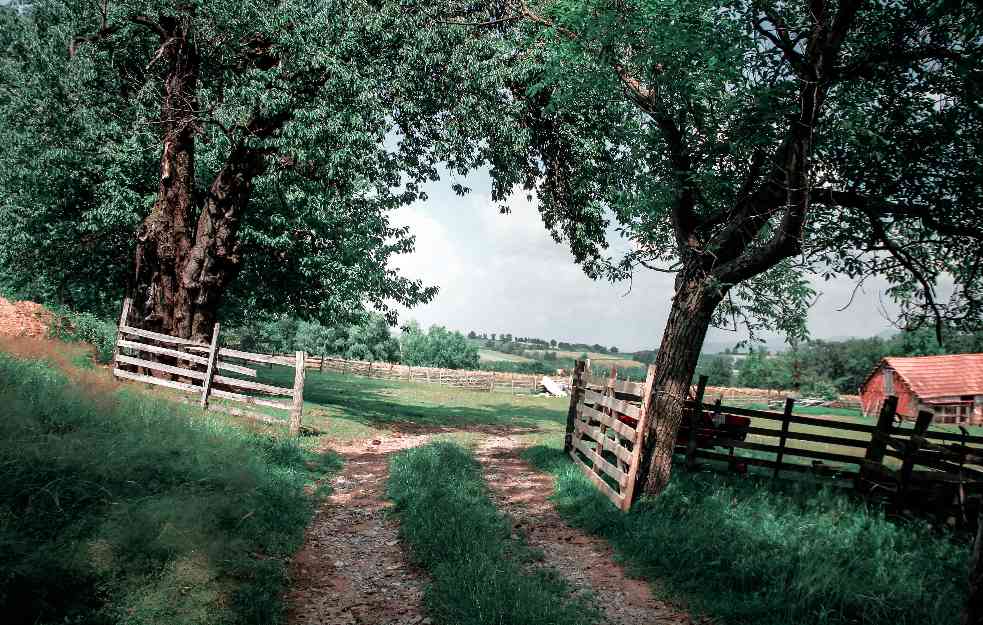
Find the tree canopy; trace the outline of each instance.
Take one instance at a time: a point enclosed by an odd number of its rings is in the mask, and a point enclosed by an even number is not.
[[[202,311],[224,306],[226,319],[244,311],[293,314],[330,323],[370,306],[395,321],[394,303],[409,305],[430,300],[437,290],[387,268],[392,257],[413,250],[412,234],[390,223],[391,211],[420,197],[418,183],[436,175],[413,124],[413,107],[404,105],[398,9],[375,3],[295,0],[280,3],[210,1],[120,0],[81,3],[39,0],[27,11],[0,11],[0,239],[0,280],[26,295],[102,312],[114,311],[125,289],[133,290],[153,326],[154,300],[176,283],[174,307],[183,299]]]
[[[448,104],[449,151],[457,168],[490,167],[494,198],[504,206],[517,188],[535,197],[544,222],[558,241],[565,241],[589,276],[624,280],[640,269],[676,273],[676,288],[667,328],[656,358],[658,403],[645,465],[655,456],[659,469],[649,490],[658,493],[668,480],[673,443],[702,342],[710,324],[776,329],[797,340],[806,336],[805,314],[815,295],[808,276],[844,276],[860,282],[875,274],[887,279],[904,323],[978,326],[983,308],[983,230],[983,173],[978,165],[983,131],[983,10],[978,3],[955,1],[874,3],[848,0],[789,3],[764,0],[637,0],[625,2],[547,0],[444,4],[437,21],[445,26],[447,87],[455,96]],[[954,285],[948,298],[939,285],[949,278]],[[609,245],[620,236],[623,254]]]

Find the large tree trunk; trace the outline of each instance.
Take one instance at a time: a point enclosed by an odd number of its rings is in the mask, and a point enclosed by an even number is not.
[[[668,319],[655,364],[656,368],[654,410],[644,444],[636,492],[657,495],[665,489],[671,476],[675,440],[682,420],[684,406],[703,343],[712,320],[713,313],[722,296],[718,289],[711,288],[706,279],[693,272],[681,272],[676,278],[676,289]]]
[[[134,295],[135,311],[141,327],[205,343],[210,338],[224,292],[238,274],[241,262],[238,235],[241,215],[250,198],[255,177],[266,171],[266,158],[263,152],[240,145],[234,147],[226,163],[213,181],[203,202],[195,201],[195,139],[199,131],[197,94],[199,77],[199,59],[190,30],[177,18],[161,19],[161,25],[169,37],[161,45],[161,54],[167,61],[161,117],[163,130],[159,188],[155,204],[138,232],[136,253]],[[276,119],[270,126],[251,128],[255,135],[269,134],[283,119]]]
[[[192,302],[181,285],[180,273],[194,241],[190,230],[194,214],[195,142],[198,101],[199,57],[187,26],[175,17],[160,22],[168,38],[162,42],[161,55],[168,65],[164,79],[161,115],[162,141],[159,188],[153,208],[142,224],[137,236],[134,294],[135,311],[143,327],[187,338],[191,336]]]

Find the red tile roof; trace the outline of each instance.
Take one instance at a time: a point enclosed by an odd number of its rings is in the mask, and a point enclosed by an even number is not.
[[[887,357],[882,362],[896,371],[904,380],[915,394],[922,399],[950,396],[975,395],[983,395],[983,354],[959,354],[955,355],[910,357]]]

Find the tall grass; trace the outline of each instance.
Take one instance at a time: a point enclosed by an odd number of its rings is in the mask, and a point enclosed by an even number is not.
[[[428,609],[435,622],[446,625],[553,625],[585,625],[596,621],[596,612],[569,598],[569,589],[557,576],[531,566],[534,555],[530,549],[510,537],[510,523],[496,509],[488,494],[479,465],[467,450],[451,443],[432,443],[426,446],[405,451],[392,459],[388,494],[395,501],[401,524],[401,533],[411,547],[415,560],[430,572],[433,581],[427,588],[425,598]]]
[[[688,473],[677,469],[667,490],[656,499],[643,499],[628,515],[618,512],[559,451],[543,446],[530,449],[525,456],[533,463],[557,475],[555,503],[567,522],[608,539],[636,576],[656,581],[668,595],[686,598],[694,608],[730,624],[779,625],[939,625],[956,623],[965,597],[969,539],[935,533],[923,523],[895,523],[859,501],[811,485],[785,484],[713,473]]]
[[[285,561],[298,547],[313,507],[303,488],[313,470],[326,472],[334,461],[324,457],[310,470],[312,459],[293,443],[238,430],[209,416],[134,394],[81,387],[44,362],[18,360],[0,353],[0,404],[5,408],[0,424],[0,612],[5,623],[118,623],[158,625],[275,623],[280,617]]]

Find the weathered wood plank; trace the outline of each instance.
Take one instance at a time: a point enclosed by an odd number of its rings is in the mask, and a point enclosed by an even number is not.
[[[823,443],[864,449],[868,448],[868,440],[854,439],[827,435],[795,432],[788,432],[786,436],[787,440],[792,440]],[[781,430],[770,428],[762,428],[751,426],[747,428],[747,433],[753,435],[780,438],[782,433]]]
[[[170,356],[188,361],[207,365],[207,358],[202,356],[181,351],[174,349],[157,346],[134,341],[124,340],[119,340],[119,346],[139,351],[163,355]]]
[[[602,395],[587,388],[585,391],[584,402],[598,406],[604,406],[631,418],[638,419],[640,414],[640,406],[629,402],[625,400],[620,400],[613,397]]]
[[[570,455],[573,460],[580,468],[589,480],[596,486],[611,500],[614,505],[620,509],[623,505],[624,498],[600,477],[577,456],[576,450],[571,450]]]
[[[621,488],[625,488],[627,480],[625,473],[618,467],[609,462],[593,449],[589,447],[583,439],[578,439],[574,441],[574,447],[586,456],[595,466],[599,468],[616,481]]]
[[[257,377],[257,371],[258,370],[218,360],[215,365],[217,369],[233,372],[252,377]]]
[[[286,401],[255,397],[220,389],[213,388],[210,393],[212,397],[216,397],[253,405],[262,406],[288,411],[291,409],[291,403]]]
[[[167,380],[130,372],[116,368],[113,372],[114,376],[119,378],[161,386],[196,394],[200,393],[201,387],[197,385]]]
[[[621,436],[633,443],[636,438],[636,431],[630,426],[619,421],[615,418],[605,414],[589,406],[584,405],[582,401],[578,407],[578,415],[582,421],[597,421],[611,428]]]
[[[642,383],[633,382],[622,380],[616,380],[613,387],[615,392],[620,394],[633,395],[641,399],[644,388]],[[584,385],[588,388],[599,390],[603,390],[609,387],[611,380],[606,377],[592,375],[588,376],[585,375]]]
[[[623,461],[629,463],[632,461],[632,452],[612,439],[602,434],[599,428],[591,426],[580,420],[575,420],[574,425],[574,429],[581,434],[585,434],[595,441],[601,444],[604,449],[610,451]]]
[[[117,356],[117,363],[128,364],[175,375],[200,380],[205,380],[205,373],[191,369],[186,369],[121,354]]]
[[[218,353],[219,357],[232,358],[267,364],[275,364],[294,367],[294,357],[289,357],[277,356],[247,352],[228,348],[220,348]],[[194,351],[207,352],[208,346],[201,347],[197,345],[189,348]]]
[[[215,375],[214,378],[214,383],[263,392],[273,395],[293,396],[293,390],[265,384],[248,380]]]
[[[870,425],[849,423],[827,419],[813,418],[793,415],[789,420],[790,423],[817,426],[826,428],[871,433],[877,429]],[[771,420],[782,421],[785,415],[781,412],[765,411],[729,406],[723,406],[721,412],[725,414],[731,414]],[[704,410],[714,410],[714,404],[702,404]]]
[[[200,347],[204,348],[207,352],[208,345],[195,342],[188,339],[181,338],[128,326],[120,326],[119,331],[124,334],[127,334],[173,344]]]

